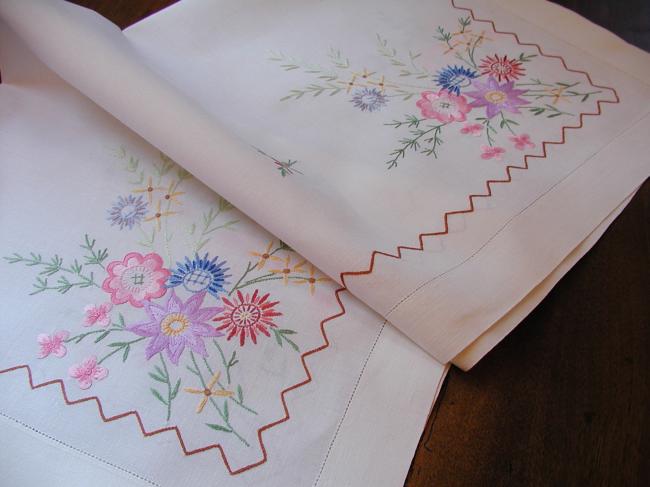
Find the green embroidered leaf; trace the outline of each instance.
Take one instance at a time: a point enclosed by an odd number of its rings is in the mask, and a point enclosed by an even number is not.
[[[159,382],[167,384],[167,380],[164,378],[154,373],[150,372],[148,375],[153,379]]]
[[[229,420],[229,411],[228,402],[225,400],[224,399],[223,415],[226,422],[230,421]]]
[[[154,367],[157,373],[166,380],[167,378],[167,374],[157,365],[154,366]]]
[[[106,331],[102,333],[94,340],[94,343],[98,343],[99,342],[105,338],[110,334],[110,331]]]
[[[238,401],[239,403],[243,403],[243,391],[240,384],[239,386],[238,384],[237,389]]]
[[[127,345],[124,350],[122,359],[124,363],[127,359],[130,351],[130,345]]]
[[[125,321],[123,316],[122,313],[119,313],[118,316],[118,323],[114,324],[117,326],[122,329],[125,328]]]
[[[284,335],[285,334],[296,334],[297,332],[293,330],[287,329],[279,329],[278,332]]]
[[[153,388],[150,388],[150,390],[154,397],[167,406],[168,404],[167,402],[157,390]]]
[[[129,344],[126,342],[113,342],[107,345],[110,347],[120,347],[120,348],[125,346]]]
[[[181,383],[181,379],[179,378],[176,383],[171,393],[171,399],[175,399],[179,391],[179,390]]]
[[[207,426],[217,431],[219,431],[227,433],[231,433],[233,431],[232,430],[226,427],[220,425],[214,424],[206,423],[206,427]]]

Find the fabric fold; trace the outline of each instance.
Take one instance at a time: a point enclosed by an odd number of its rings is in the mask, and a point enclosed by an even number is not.
[[[0,13],[50,68],[130,128],[178,162],[268,230],[278,236],[388,320],[440,362],[447,363],[488,330],[538,286],[649,173],[642,131],[650,97],[649,86],[500,8],[497,1],[475,6],[470,2],[337,3],[282,1],[237,3],[188,0],[128,29],[124,34],[94,14],[64,3],[4,1]],[[308,19],[316,16],[332,27],[326,35],[312,31]],[[633,53],[638,59],[647,61],[647,54]],[[623,164],[614,165],[623,150]]]

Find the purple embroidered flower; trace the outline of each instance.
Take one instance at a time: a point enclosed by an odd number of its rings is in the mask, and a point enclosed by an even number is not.
[[[530,103],[519,96],[527,92],[527,90],[515,89],[513,80],[500,85],[491,75],[485,83],[475,79],[472,84],[478,91],[465,92],[465,95],[476,99],[469,104],[473,107],[486,107],[486,113],[488,118],[492,118],[503,110],[513,113],[520,113],[518,107]]]
[[[107,219],[111,222],[111,226],[118,225],[121,230],[125,228],[132,229],[134,225],[138,224],[146,215],[148,210],[148,206],[141,196],[128,195],[127,197],[119,196],[118,199],[108,211],[109,214]]]
[[[170,361],[177,365],[180,357],[186,346],[195,352],[205,357],[208,355],[202,337],[216,337],[224,335],[206,322],[222,311],[224,307],[212,307],[200,308],[205,296],[205,292],[195,294],[184,303],[172,290],[164,307],[159,305],[146,301],[144,307],[149,317],[148,320],[127,327],[127,329],[138,335],[152,338],[146,348],[146,358],[149,359],[156,354],[166,349]]]
[[[387,104],[388,99],[382,92],[375,88],[362,88],[355,91],[351,100],[350,100],[355,106],[363,111],[375,112]]]

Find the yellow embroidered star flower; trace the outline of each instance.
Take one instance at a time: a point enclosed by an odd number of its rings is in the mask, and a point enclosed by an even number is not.
[[[295,284],[309,284],[309,291],[312,296],[315,292],[315,286],[317,282],[329,281],[329,278],[324,276],[316,277],[316,268],[310,263],[309,277],[294,280]]]
[[[153,199],[153,193],[157,190],[164,191],[164,187],[154,187],[151,175],[148,179],[147,186],[140,188],[135,189],[131,192],[138,193],[146,193],[149,204],[151,204]]]
[[[260,252],[253,251],[249,252],[250,255],[259,258],[257,265],[258,270],[263,269],[268,259],[271,258],[270,252],[274,242],[275,241],[271,240],[264,251],[260,253]]]
[[[193,394],[199,394],[203,395],[196,409],[196,414],[201,413],[211,396],[228,397],[233,396],[233,392],[221,389],[215,389],[220,376],[220,371],[217,371],[209,381],[204,389],[188,388],[184,388],[185,392]]]
[[[287,285],[289,281],[289,277],[291,273],[298,273],[303,272],[302,266],[306,263],[305,259],[292,266],[291,263],[291,256],[287,255],[285,259],[282,259],[278,257],[271,257],[271,261],[272,260],[279,262],[283,262],[283,267],[276,269],[271,269],[268,271],[274,274],[279,274],[282,276],[284,284]]]
[[[160,232],[161,229],[161,218],[167,216],[176,214],[176,212],[170,211],[161,211],[161,201],[159,200],[157,204],[157,208],[156,213],[149,217],[143,220],[147,222],[155,220],[157,227]]]
[[[179,196],[185,194],[185,192],[175,191],[174,190],[174,183],[172,182],[167,190],[166,193],[163,198],[167,201],[171,201],[180,204],[182,204],[182,202],[176,198]]]

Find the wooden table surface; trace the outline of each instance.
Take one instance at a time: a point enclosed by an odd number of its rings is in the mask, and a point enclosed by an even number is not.
[[[542,303],[504,341],[467,374],[452,368],[427,424],[406,481],[407,487],[484,486],[508,485],[525,486],[650,485],[650,331],[650,212],[650,182],[646,182],[641,190],[592,250],[565,276]],[[643,0],[564,0],[560,2],[646,49],[650,48],[650,2]],[[124,28],[175,1],[171,0],[74,0],[79,4],[90,7]]]

